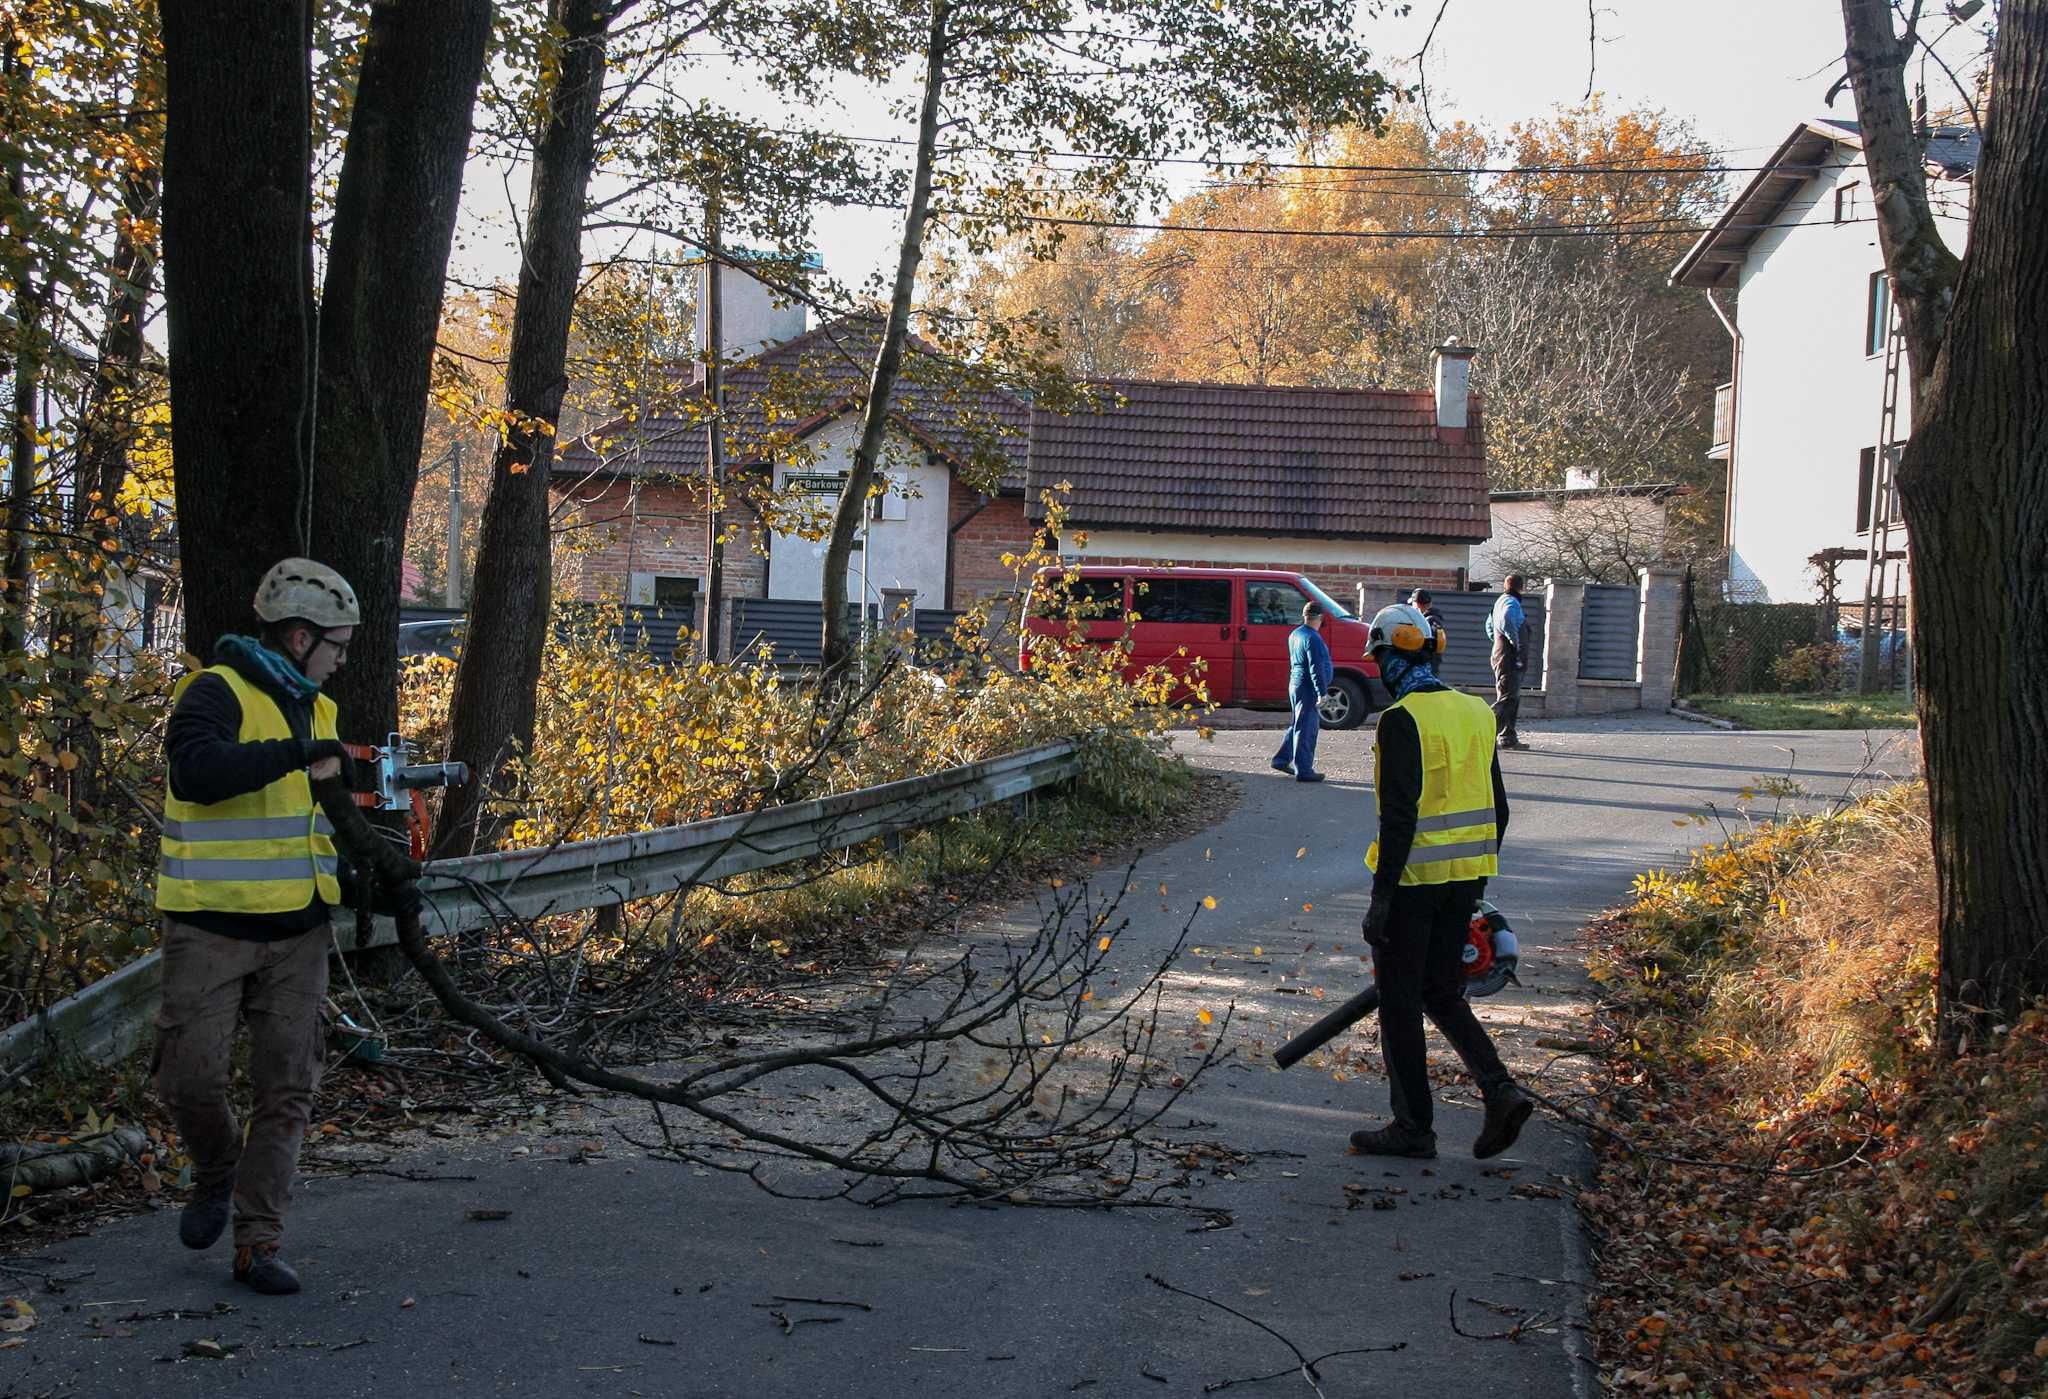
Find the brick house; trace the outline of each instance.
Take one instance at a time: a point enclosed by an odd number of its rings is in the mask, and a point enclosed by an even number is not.
[[[1090,562],[1160,562],[1300,569],[1337,596],[1377,598],[1405,585],[1462,586],[1471,546],[1489,535],[1486,465],[1477,407],[1466,391],[1472,351],[1452,344],[1438,352],[1434,391],[1340,390],[1127,381],[1107,383],[1099,412],[1055,415],[974,379],[915,341],[906,356],[882,465],[888,489],[874,504],[849,576],[849,599],[909,589],[920,607],[953,609],[1017,587],[1003,554],[1024,552],[1043,516],[1041,492],[1070,482],[1067,556]],[[703,507],[709,430],[682,411],[608,424],[565,445],[554,463],[560,577],[576,596],[694,609],[708,569],[708,529]],[[855,317],[804,330],[802,307],[778,306],[760,282],[727,268],[721,273],[728,362],[746,353],[726,374],[728,472],[771,473],[783,498],[810,496],[823,520],[849,468],[877,323]],[[723,596],[817,600],[823,545],[763,520],[757,508],[728,493]]]

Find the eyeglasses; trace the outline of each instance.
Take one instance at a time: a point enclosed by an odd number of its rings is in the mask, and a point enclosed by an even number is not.
[[[327,635],[323,634],[317,638],[316,644],[326,644],[334,649],[336,661],[340,663],[346,661],[350,642],[337,642]]]

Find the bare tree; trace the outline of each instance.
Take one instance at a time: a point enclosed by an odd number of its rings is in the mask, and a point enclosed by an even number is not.
[[[1549,494],[1547,510],[1526,521],[1497,521],[1493,552],[1495,567],[1503,573],[1518,572],[1531,577],[1573,578],[1611,584],[1633,584],[1644,566],[1667,557],[1669,543],[1664,500],[1647,494],[1609,491],[1560,491]]]
[[[1675,464],[1693,457],[1700,414],[1688,375],[1653,353],[1651,323],[1616,262],[1564,258],[1538,243],[1509,242],[1441,263],[1433,324],[1457,328],[1461,338],[1482,348],[1475,375],[1485,394],[1488,453],[1496,489],[1539,489],[1560,485],[1566,467],[1579,467],[1610,486],[1670,479]]]

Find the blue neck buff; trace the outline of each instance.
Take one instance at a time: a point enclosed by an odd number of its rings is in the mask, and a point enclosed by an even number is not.
[[[217,647],[218,654],[229,659],[240,661],[265,678],[285,697],[303,702],[319,693],[320,686],[306,677],[290,660],[252,637],[231,634],[222,637]]]
[[[1431,659],[1411,656],[1392,650],[1386,650],[1380,662],[1381,677],[1397,701],[1422,686],[1442,686]]]

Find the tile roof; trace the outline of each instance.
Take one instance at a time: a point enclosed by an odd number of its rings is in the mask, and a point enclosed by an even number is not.
[[[1490,535],[1487,470],[1476,396],[1470,426],[1462,433],[1438,432],[1431,392],[1116,381],[1101,385],[1120,401],[1094,414],[1032,413],[1027,508],[1033,519],[1043,516],[1040,492],[1063,480],[1073,484],[1068,517],[1075,526],[1185,532],[1227,532],[1319,537],[1482,541]]]
[[[1142,381],[1096,381],[1104,400],[1100,411],[1064,415],[1036,409],[1000,389],[964,381],[957,368],[920,342],[912,343],[893,416],[910,435],[958,465],[992,448],[1008,456],[1001,491],[1025,494],[1031,519],[1042,516],[1041,493],[1061,481],[1072,482],[1070,520],[1084,527],[1371,539],[1484,540],[1490,533],[1487,474],[1477,395],[1464,433],[1438,433],[1430,391],[1319,389]],[[876,321],[830,322],[731,369],[726,386],[736,464],[766,462],[779,444],[801,439],[860,403],[873,354]],[[705,471],[706,430],[684,413],[651,415],[644,433],[619,420],[564,445],[552,470],[558,478],[582,479],[594,475],[693,475]],[[778,415],[768,422],[763,405],[772,392]]]
[[[728,465],[760,465],[862,402],[874,358],[878,321],[848,317],[811,330],[728,369],[725,388],[731,447]],[[1028,408],[1019,398],[981,383],[913,337],[897,385],[892,417],[915,440],[961,467],[982,456],[992,468],[1000,457],[1015,465],[1003,473],[1003,489],[1021,490]],[[562,446],[552,470],[556,477],[582,478],[591,475],[702,475],[706,469],[707,431],[698,417],[686,411],[650,414],[643,432],[618,418]]]

